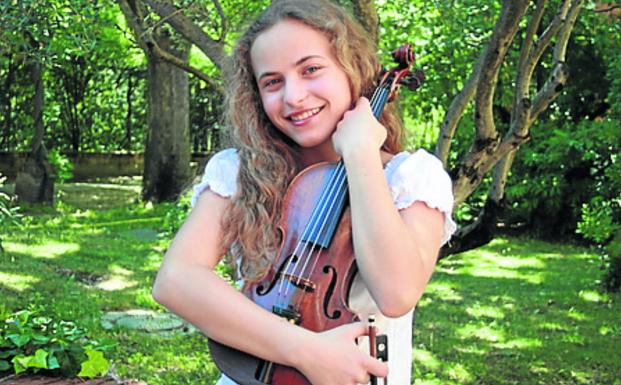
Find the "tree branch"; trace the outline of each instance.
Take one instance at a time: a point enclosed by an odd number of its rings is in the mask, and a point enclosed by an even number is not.
[[[149,53],[194,75],[219,91],[221,91],[221,86],[212,79],[199,70],[173,54],[161,48],[153,38],[152,33],[155,27],[153,26],[148,29],[144,27],[144,15],[146,11],[140,1],[117,0],[126,19],[133,33],[137,40],[137,43],[145,53]],[[171,19],[183,11],[175,9],[174,11],[161,18],[160,22]]]
[[[225,67],[225,61],[227,56],[224,51],[222,43],[211,38],[201,29],[197,26],[186,16],[181,12],[171,3],[165,0],[145,0],[148,5],[161,17],[166,18],[168,23],[177,31],[193,44],[197,46],[206,56],[210,58],[215,65],[221,70]]]
[[[571,0],[571,7],[563,21],[554,49],[554,58],[555,66],[546,82],[542,88],[537,94],[534,100],[530,120],[531,125],[538,115],[548,107],[551,102],[561,91],[569,76],[569,72],[565,62],[566,51],[569,39],[584,0]]]
[[[485,56],[485,50],[483,50],[476,63],[469,78],[463,88],[452,101],[445,115],[440,128],[440,135],[436,147],[435,154],[443,163],[446,168],[447,162],[452,142],[456,128],[467,106],[476,92],[483,63]]]
[[[477,138],[475,143],[481,143],[487,146],[489,142],[497,140],[497,133],[493,117],[493,101],[500,68],[504,60],[509,47],[514,38],[519,26],[520,21],[524,15],[529,5],[530,1],[526,0],[513,0],[504,2],[500,18],[495,28],[490,42],[487,48],[484,62],[475,99],[475,122],[477,129]],[[474,150],[478,151],[481,149],[475,147]]]
[[[223,9],[222,6],[218,0],[213,0],[213,2],[216,8],[220,18],[221,22],[221,32],[219,37],[218,42],[223,42],[228,32],[229,25],[228,22],[228,18],[227,18]]]
[[[144,39],[145,35],[145,29],[143,28],[144,14],[142,11],[140,3],[134,0],[117,0],[122,12],[124,15],[128,25],[132,31],[138,45],[144,52],[148,51],[147,43]]]
[[[161,48],[155,41],[156,40],[151,40],[151,44],[149,46],[150,50],[149,51],[161,59],[182,69],[194,75],[208,84],[222,94],[224,92],[221,86],[217,83],[211,78],[201,71],[194,67],[190,65],[185,61],[170,53]]]

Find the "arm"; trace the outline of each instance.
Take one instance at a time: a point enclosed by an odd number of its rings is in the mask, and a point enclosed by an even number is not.
[[[354,248],[361,275],[383,314],[392,317],[403,315],[413,308],[421,296],[431,276],[441,244],[444,221],[444,216],[440,211],[427,207],[423,202],[417,202],[405,209],[398,211],[394,204],[384,175],[379,148],[385,139],[387,130],[372,116],[368,101],[362,98],[354,109],[345,114],[334,137],[335,148],[342,155],[347,169],[350,194]]]
[[[207,336],[235,348],[270,361],[298,368],[315,384],[353,384],[352,378],[359,379],[369,372],[382,377],[387,370],[385,365],[358,350],[353,341],[356,336],[364,333],[364,326],[355,324],[319,334],[312,332],[291,324],[256,305],[215,274],[214,268],[224,253],[220,246],[221,232],[220,221],[228,206],[229,200],[207,191],[202,194],[190,215],[175,237],[166,254],[153,289],[154,298],[163,305],[201,329]]]

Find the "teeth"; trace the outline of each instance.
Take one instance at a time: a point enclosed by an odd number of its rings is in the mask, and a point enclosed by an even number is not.
[[[308,118],[314,115],[320,111],[320,108],[316,108],[311,110],[310,110],[298,115],[292,116],[289,118],[293,121],[300,121]]]

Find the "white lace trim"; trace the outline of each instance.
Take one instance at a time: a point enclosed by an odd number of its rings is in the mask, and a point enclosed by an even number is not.
[[[444,233],[442,240],[443,244],[448,241],[456,229],[456,225],[451,216],[453,205],[452,182],[439,159],[424,150],[419,150],[413,153],[402,152],[394,156],[386,166],[384,172],[388,182],[393,200],[398,209],[405,209],[415,202],[421,201],[431,208],[437,209],[445,215]],[[235,149],[229,148],[215,154],[207,163],[201,182],[194,186],[194,193],[191,200],[193,207],[196,203],[199,195],[208,188],[215,193],[223,197],[230,197],[236,192],[237,184],[236,178],[239,167],[239,159]]]

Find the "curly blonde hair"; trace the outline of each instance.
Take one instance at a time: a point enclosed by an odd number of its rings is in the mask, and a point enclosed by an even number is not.
[[[276,254],[279,238],[276,226],[279,219],[285,191],[296,173],[300,171],[299,147],[276,128],[264,113],[251,62],[250,51],[255,40],[260,34],[284,19],[295,19],[325,34],[333,47],[336,59],[348,77],[353,101],[372,91],[379,66],[374,46],[360,26],[339,7],[329,1],[319,0],[277,0],[261,14],[239,39],[231,58],[225,109],[226,124],[230,128],[232,145],[236,148],[240,163],[236,194],[232,197],[229,214],[223,219],[223,244],[231,247],[230,261],[234,264],[241,257],[240,271],[243,278],[249,280],[260,279],[268,270]],[[381,149],[394,154],[402,150],[402,123],[394,109],[388,105],[379,121],[387,128],[388,136]]]

